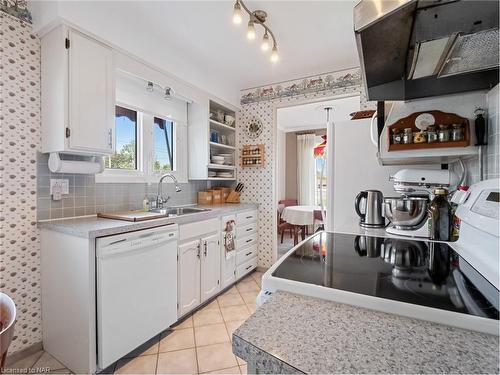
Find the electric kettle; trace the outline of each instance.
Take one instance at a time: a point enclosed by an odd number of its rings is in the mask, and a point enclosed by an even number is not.
[[[359,226],[369,228],[381,228],[385,226],[385,219],[383,215],[383,196],[382,192],[375,190],[365,190],[367,191],[362,191],[356,196],[354,205],[356,212],[360,218]]]

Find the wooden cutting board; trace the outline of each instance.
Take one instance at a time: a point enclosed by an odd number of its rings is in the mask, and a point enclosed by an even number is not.
[[[155,219],[167,217],[165,214],[151,212],[137,211],[123,211],[125,212],[105,213],[98,213],[97,216],[101,218],[104,218],[127,221],[136,222]]]

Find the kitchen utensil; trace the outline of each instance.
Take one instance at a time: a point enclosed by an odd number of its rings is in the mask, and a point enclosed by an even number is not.
[[[356,196],[355,201],[355,208],[356,212],[360,218],[360,221],[359,225],[363,227],[385,227],[385,220],[382,214],[382,206],[383,196],[381,192],[376,190],[365,190],[367,191],[362,191]],[[361,206],[361,205],[364,201],[364,213]]]
[[[482,108],[478,108],[473,112],[476,116],[475,121],[474,119],[475,124],[476,146],[486,145],[488,141],[485,141],[486,127],[486,121],[484,117],[484,111]]]
[[[218,156],[214,155],[211,157],[212,163],[220,165],[224,164],[225,160],[226,159],[222,156]]]
[[[428,196],[403,196],[399,197],[388,197],[384,198],[384,216],[392,222],[393,226],[397,229],[413,230],[421,227],[423,223],[427,218],[427,211],[429,199]]]

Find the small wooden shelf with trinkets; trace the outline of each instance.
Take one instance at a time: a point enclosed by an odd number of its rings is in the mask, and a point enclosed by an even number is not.
[[[400,151],[424,149],[444,148],[455,147],[467,147],[470,143],[470,127],[468,119],[453,113],[447,113],[436,110],[430,110],[428,111],[415,112],[406,117],[400,119],[388,127],[388,151]],[[459,141],[434,142],[430,143],[426,142],[420,143],[398,144],[392,143],[392,130],[395,129],[402,131],[406,128],[412,128],[412,132],[418,132],[419,130],[415,125],[415,119],[422,113],[429,113],[434,116],[436,125],[447,125],[451,127],[452,124],[462,124],[464,139]]]
[[[244,145],[240,152],[240,164],[242,168],[249,168],[264,167],[265,161],[265,149],[263,144],[259,144],[255,145]]]

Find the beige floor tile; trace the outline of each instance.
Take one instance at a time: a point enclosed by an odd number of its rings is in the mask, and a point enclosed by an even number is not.
[[[225,322],[225,323],[229,336],[232,342],[232,336],[235,330],[242,324],[243,324],[244,320],[241,320],[237,321],[229,321]]]
[[[217,310],[219,309],[219,305],[217,299],[214,300],[205,306],[201,309],[200,310],[200,311],[215,310],[213,309]]]
[[[257,307],[257,304],[255,303],[247,303],[246,306],[250,313],[251,314],[252,314],[256,311]]]
[[[236,286],[232,286],[232,287],[223,293],[224,294],[235,294],[239,293],[237,289],[236,290]]]
[[[193,317],[194,325],[195,327],[204,325],[222,323],[223,319],[220,311],[218,308],[217,310],[213,309],[214,310],[201,310],[195,313]]]
[[[158,335],[153,338],[149,340],[135,349],[131,352],[124,356],[124,358],[130,358],[139,356],[144,355],[148,355],[157,354],[159,349],[159,347],[160,335]]]
[[[34,368],[43,369],[49,369],[49,371],[63,369],[65,369],[65,366],[47,352],[44,352],[42,355],[35,363],[32,367]]]
[[[198,362],[199,372],[206,372],[229,368],[237,365],[237,362],[235,356],[232,352],[232,347],[230,343],[224,343],[220,344],[217,344],[206,346],[196,348]]]
[[[191,314],[190,316],[189,316],[181,321],[181,322],[176,324],[176,325],[171,327],[171,329],[175,330],[188,328],[192,328],[193,326],[193,318]]]
[[[254,304],[256,303],[256,299],[259,293],[259,291],[248,291],[250,292],[245,292],[239,293],[246,304]]]
[[[242,359],[237,356],[236,357],[237,361],[239,366],[246,365],[246,361]]]
[[[197,374],[198,370],[197,366],[196,353],[195,349],[193,347],[192,349],[188,349],[171,352],[164,353],[160,353],[158,357],[157,374]]]
[[[236,286],[236,287],[240,293],[242,293],[254,291],[260,291],[260,289],[257,283],[251,278],[249,279],[243,280],[239,282]]]
[[[224,321],[235,321],[246,320],[250,315],[249,311],[246,306],[247,305],[240,305],[236,306],[232,306],[221,308],[221,310],[223,317]]]
[[[240,295],[239,293],[235,293],[231,294],[225,294],[218,297],[217,299],[221,308],[224,307],[230,306],[241,305],[245,303],[243,299]]]
[[[193,328],[185,328],[187,329],[182,329],[170,331],[163,333],[159,345],[159,353],[165,352],[193,348],[195,347],[194,334]]]
[[[44,351],[40,351],[38,352],[30,355],[10,365],[6,365],[6,369],[27,369],[32,367],[41,357],[45,352]]]
[[[251,276],[255,281],[259,281],[263,278],[261,277],[265,274],[262,272],[257,271],[253,273],[252,272]]]
[[[229,337],[224,323],[195,327],[195,342],[197,347],[219,343],[230,342]]]
[[[220,370],[218,370],[204,373],[207,374],[232,374],[239,375],[240,373],[240,371],[239,366],[229,368]]]
[[[116,374],[154,374],[156,370],[157,359],[157,355],[148,355],[146,356],[141,356],[130,359],[120,359],[117,363],[115,371]]]
[[[238,367],[240,367],[240,371],[242,375],[248,374],[247,373],[247,366],[246,364],[244,365]]]

